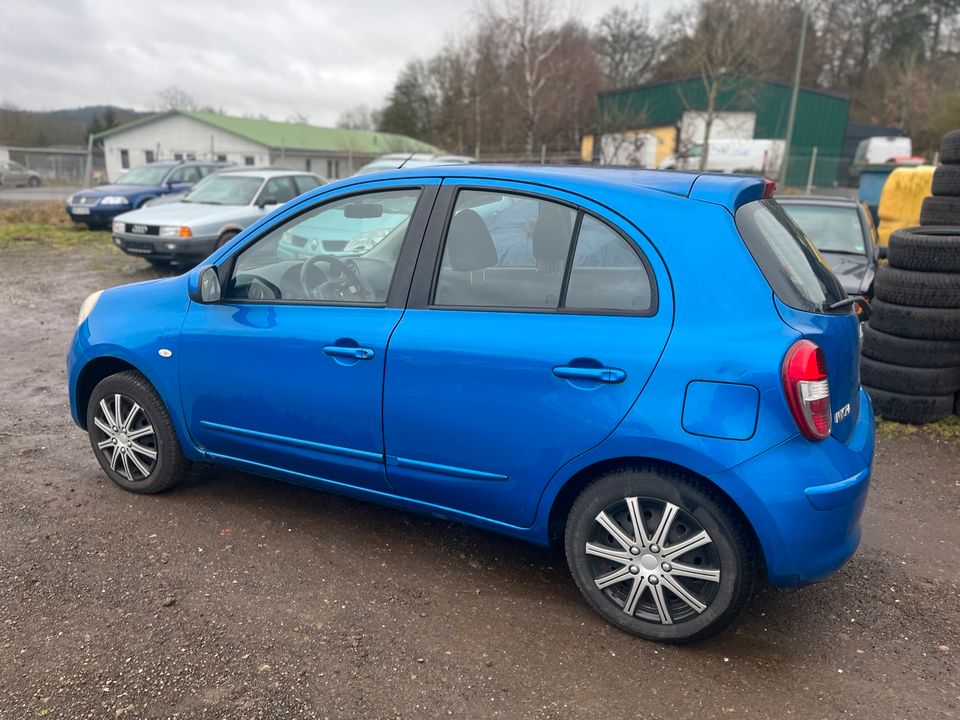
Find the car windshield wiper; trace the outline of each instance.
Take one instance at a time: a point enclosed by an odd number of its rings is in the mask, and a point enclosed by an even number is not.
[[[858,303],[862,299],[855,297],[848,297],[833,303],[826,307],[830,310],[834,310],[838,309]]]
[[[861,256],[867,254],[863,251],[858,251],[845,249],[833,248],[822,248],[817,248],[822,252],[827,252],[839,254],[854,255]]]

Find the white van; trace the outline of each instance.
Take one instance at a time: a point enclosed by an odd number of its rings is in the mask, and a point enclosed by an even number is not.
[[[783,140],[767,139],[712,139],[709,144],[706,170],[716,172],[761,174],[771,177],[775,176],[779,169],[785,144]],[[682,156],[669,155],[659,164],[662,169],[699,170],[704,147],[702,142],[691,146]]]
[[[853,164],[858,166],[890,163],[899,158],[910,158],[912,154],[912,143],[910,137],[899,137],[877,136],[862,139],[856,148]]]

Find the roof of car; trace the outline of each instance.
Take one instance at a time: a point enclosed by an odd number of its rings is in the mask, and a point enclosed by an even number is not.
[[[360,176],[364,182],[396,177],[416,177],[469,178],[516,181],[553,187],[589,196],[591,191],[606,188],[629,189],[641,188],[723,205],[732,212],[743,203],[763,197],[765,182],[762,177],[725,174],[643,169],[607,166],[539,165],[450,164],[425,166],[378,172]]]
[[[860,201],[856,198],[838,195],[834,196],[828,195],[778,195],[774,198],[780,203],[795,204],[807,204],[841,206],[858,206]]]
[[[220,171],[218,175],[250,174],[265,178],[280,176],[297,175],[305,175],[320,178],[321,176],[309,171],[278,168],[250,167],[229,167]]]

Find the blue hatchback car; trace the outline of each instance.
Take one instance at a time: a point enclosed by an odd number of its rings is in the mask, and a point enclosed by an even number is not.
[[[317,188],[256,222],[186,275],[108,289],[85,300],[68,360],[71,410],[107,476],[126,490],[153,494],[175,485],[192,461],[210,462],[474,525],[542,545],[563,545],[573,578],[589,603],[616,627],[664,643],[695,641],[721,630],[741,611],[759,577],[780,586],[821,580],[844,564],[859,542],[874,445],[873,412],[859,381],[859,324],[845,292],[808,239],[770,196],[773,186],[760,178],[620,169],[446,165],[360,176]],[[314,251],[327,227],[336,227],[337,252]],[[361,250],[350,253],[352,223]]]

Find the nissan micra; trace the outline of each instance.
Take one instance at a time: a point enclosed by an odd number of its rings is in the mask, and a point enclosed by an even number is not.
[[[820,580],[843,565],[859,542],[874,445],[873,413],[858,379],[859,323],[845,292],[811,243],[772,198],[772,184],[760,178],[620,169],[445,165],[365,175],[317,188],[254,223],[186,275],[112,288],[85,299],[68,359],[71,408],[105,474],[125,490],[152,494],[174,486],[192,462],[209,462],[470,524],[542,545],[562,544],[574,581],[592,608],[624,631],[662,642],[692,642],[722,630],[743,609],[758,579],[783,587]],[[350,226],[365,241],[350,253]],[[326,241],[329,228],[336,230],[336,251]]]

